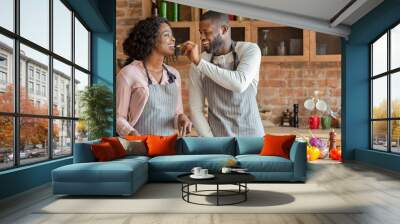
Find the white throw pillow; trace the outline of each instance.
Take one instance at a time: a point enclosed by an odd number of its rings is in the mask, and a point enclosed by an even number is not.
[[[147,150],[144,142],[140,140],[127,140],[123,138],[119,137],[118,138],[123,147],[126,151],[127,155],[140,155],[144,156],[147,155]]]

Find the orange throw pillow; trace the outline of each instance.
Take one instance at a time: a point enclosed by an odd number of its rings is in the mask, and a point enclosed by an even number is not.
[[[117,157],[118,158],[125,157],[126,155],[126,151],[123,146],[120,142],[117,137],[104,137],[100,140],[103,142],[107,142],[110,143],[110,144],[114,150],[115,154]]]
[[[175,155],[176,153],[176,145],[177,135],[172,135],[174,136],[148,136],[148,137],[146,141],[148,149],[148,156],[155,157],[153,156],[170,155]]]
[[[109,161],[117,158],[117,157],[113,148],[111,144],[107,142],[103,142],[98,144],[93,144],[91,145],[91,149],[97,161],[103,162],[104,161]]]
[[[292,135],[278,136],[266,134],[264,137],[264,144],[262,149],[260,155],[265,156],[280,156],[289,159],[290,149],[292,145],[296,138],[296,135]]]
[[[146,140],[148,136],[143,136],[137,135],[139,136],[131,135],[128,135],[124,136],[124,139],[132,141],[137,140],[146,141]]]

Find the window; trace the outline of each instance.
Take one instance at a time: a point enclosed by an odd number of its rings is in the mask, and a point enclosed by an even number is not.
[[[388,30],[370,45],[371,61],[371,74],[370,78],[371,86],[371,149],[395,153],[400,153],[400,92],[398,86],[400,86],[400,23],[398,25]]]
[[[42,96],[46,97],[46,86],[42,85]]]
[[[64,120],[56,119],[58,120],[53,120],[53,136],[56,136],[53,139],[54,150],[53,151],[53,157],[59,157],[72,154],[71,153],[72,135],[72,124],[71,120]]]
[[[29,81],[28,84],[28,90],[29,94],[33,94],[34,92],[34,85],[32,81]]]
[[[39,97],[40,93],[40,84],[36,84],[36,95],[38,95]]]
[[[38,69],[36,69],[36,80],[39,81],[40,81],[40,70]]]
[[[75,18],[75,60],[76,64],[77,64],[86,69],[89,69],[89,33],[79,20]]]
[[[3,71],[0,70],[0,84],[2,85],[6,85],[7,83],[7,74]]]
[[[79,116],[74,106],[79,99],[78,94],[84,86],[90,85],[90,51],[91,47],[90,38],[91,34],[86,25],[78,17],[66,1],[60,0],[0,0],[0,64],[0,83],[6,82],[7,88],[2,89],[0,84],[0,122],[1,126],[0,137],[0,170],[10,169],[25,165],[72,155],[74,143],[79,135],[79,140],[87,140],[86,125],[81,125],[77,127]],[[15,77],[19,86],[15,86]],[[16,25],[13,21],[19,21]],[[20,130],[14,133],[14,129]],[[20,59],[16,62],[14,58]],[[18,107],[18,111],[13,110]]]
[[[1,126],[0,135],[3,135],[1,140],[0,143],[0,149],[1,147],[0,154],[1,158],[0,163],[0,169],[4,169],[11,168],[14,166],[14,149],[13,151],[14,145],[13,139],[14,137],[14,131],[13,133],[14,127],[13,118],[12,116],[8,116],[0,115],[0,120]]]
[[[29,66],[29,72],[28,70],[29,78],[29,79],[33,80],[34,79],[34,75],[33,68],[32,66]]]
[[[28,0],[20,0],[20,34],[24,37],[41,46],[47,49],[49,48],[49,13],[44,13],[49,11],[49,0],[34,0],[36,1]]]
[[[81,90],[82,92],[85,88],[85,87],[89,85],[89,75],[80,71],[76,70],[75,73],[75,116],[78,117],[79,117],[81,113],[81,109],[79,106],[80,100],[79,98]]]
[[[7,84],[7,56],[1,53],[0,54],[0,85],[1,85],[0,87],[3,91]]]
[[[0,54],[0,67],[5,68],[7,67],[7,56],[2,54]]]
[[[60,106],[63,106],[61,105],[59,99],[63,104],[64,102],[64,96],[68,96],[68,97],[67,101],[71,101],[67,104],[72,104],[72,91],[71,89],[65,89],[65,84],[67,83],[72,84],[72,70],[71,66],[69,66],[59,61],[54,59],[53,61],[54,67],[54,76],[53,74],[54,81],[53,86],[53,90],[55,94],[53,103],[54,103],[53,108],[56,108],[53,110],[53,114],[57,114],[60,113]],[[65,111],[65,115],[63,112],[62,115],[64,116],[68,116],[68,117],[72,116],[72,108],[68,107]]]
[[[56,89],[54,90],[53,99],[53,105],[55,109],[53,109],[54,111],[57,107],[58,103],[58,90]]]
[[[15,30],[14,29],[14,23],[13,19],[14,15],[14,9],[13,11],[14,5],[14,0],[1,0],[0,5],[0,26],[11,31]]]
[[[71,21],[72,17],[72,12],[63,4],[58,0],[53,0],[53,6],[54,8],[53,13],[54,17],[53,19],[54,27],[53,32],[54,40],[53,38],[54,44],[54,52],[59,55],[71,61],[72,35],[72,25]]]
[[[14,110],[14,85],[13,80],[14,72],[12,68],[12,59],[14,56],[14,44],[13,39],[9,38],[4,35],[0,34],[0,65],[1,63],[0,70],[2,83],[0,86],[0,113],[12,113]],[[11,146],[11,144],[6,143],[2,144],[0,140],[0,149],[5,145]],[[0,10],[0,22],[3,15],[1,15],[3,12],[3,7]],[[0,119],[6,119],[8,121],[5,117],[0,117]],[[0,5],[6,2],[1,1]],[[0,170],[1,168],[1,159],[0,161]],[[0,123],[4,121],[0,120]],[[2,137],[0,134],[0,139]],[[8,129],[8,131],[12,129]]]

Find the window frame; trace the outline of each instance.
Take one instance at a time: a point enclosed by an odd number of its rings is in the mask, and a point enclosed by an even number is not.
[[[391,106],[392,102],[391,95],[392,88],[391,83],[392,76],[399,72],[400,72],[400,67],[391,69],[391,33],[392,29],[400,25],[400,21],[393,24],[382,33],[379,35],[368,44],[369,48],[369,111],[369,133],[369,140],[370,150],[389,153],[394,154],[400,154],[400,152],[392,152],[392,121],[400,121],[400,117],[392,117],[392,110]],[[374,90],[373,85],[373,81],[382,77],[386,77],[387,95],[387,111],[386,118],[373,118],[373,92]],[[373,72],[373,44],[378,40],[385,35],[387,33],[387,64],[387,68],[385,72],[374,75]],[[374,148],[374,143],[373,122],[377,121],[387,121],[387,126],[386,151],[381,150]]]
[[[68,157],[73,156],[75,139],[75,126],[80,117],[75,117],[75,108],[71,107],[71,115],[61,116],[53,115],[53,75],[53,59],[72,67],[71,68],[71,105],[75,104],[75,90],[74,86],[75,78],[75,69],[87,74],[89,78],[88,86],[91,86],[93,81],[92,72],[91,50],[92,46],[91,40],[92,36],[92,31],[80,16],[72,8],[65,0],[59,0],[71,13],[70,24],[71,22],[71,59],[67,59],[53,51],[53,31],[54,33],[53,24],[54,19],[53,16],[53,0],[47,0],[49,4],[49,45],[48,49],[27,39],[20,35],[20,0],[14,0],[13,3],[14,16],[13,20],[14,32],[0,26],[0,34],[13,40],[14,47],[12,54],[13,59],[12,68],[14,83],[14,108],[13,112],[4,112],[0,111],[0,116],[12,117],[13,121],[13,166],[0,168],[0,172],[17,168],[45,162],[52,160],[56,160]],[[20,76],[20,57],[20,45],[22,44],[48,56],[49,61],[48,64],[47,78],[45,88],[48,93],[44,92],[48,99],[49,112],[45,115],[21,113],[20,108],[20,88],[21,83]],[[47,158],[36,162],[21,164],[20,157],[20,118],[46,118],[48,123],[47,149],[48,153]],[[57,120],[70,121],[72,126],[71,139],[71,153],[67,155],[57,156],[53,155],[54,149],[53,144],[53,125]],[[75,63],[75,18],[81,23],[88,32],[88,53],[89,60],[88,70]],[[27,64],[26,82],[33,81],[34,85],[34,92],[36,91],[35,84],[38,83],[42,84],[41,75],[43,71],[39,72],[39,80],[36,80],[36,67],[33,71],[33,79],[30,79],[30,75],[27,69],[32,68]],[[43,97],[42,93],[36,96]]]

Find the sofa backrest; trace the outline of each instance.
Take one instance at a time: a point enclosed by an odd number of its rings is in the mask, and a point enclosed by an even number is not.
[[[203,154],[223,154],[235,156],[235,155],[252,154],[259,154],[263,145],[263,137],[236,137],[238,138],[230,137],[184,137],[177,140],[177,154],[186,154],[190,155]],[[79,143],[75,143],[75,146],[73,158],[74,163],[95,162],[96,160],[91,150],[91,144],[96,144],[100,143],[100,140],[95,140]]]
[[[94,144],[99,144],[100,142],[100,140],[92,140],[94,141],[90,141],[79,143],[75,143],[73,157],[73,163],[80,163],[91,162],[95,162],[96,160],[91,150],[91,145]]]
[[[263,146],[264,140],[264,138],[262,137],[237,137],[236,140],[237,144],[236,145],[236,155],[251,154],[258,154],[260,153]]]
[[[181,145],[177,144],[177,154],[187,154],[191,155],[200,154],[218,154],[235,155],[235,145],[236,145],[234,137],[183,137],[181,140]]]

